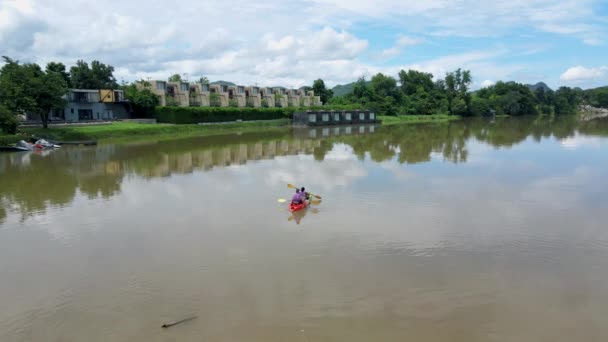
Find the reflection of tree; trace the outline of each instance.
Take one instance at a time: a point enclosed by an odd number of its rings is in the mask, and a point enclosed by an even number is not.
[[[0,206],[0,224],[4,223],[5,220],[7,216],[6,211],[6,209],[2,206]]]
[[[73,200],[77,184],[76,180],[59,158],[53,158],[53,154],[44,157],[31,153],[29,165],[23,165],[14,159],[12,163],[6,158],[5,160],[10,163],[0,179],[0,197],[6,199],[9,203],[16,204],[24,215],[37,211],[43,211],[49,205],[60,206],[65,205]]]

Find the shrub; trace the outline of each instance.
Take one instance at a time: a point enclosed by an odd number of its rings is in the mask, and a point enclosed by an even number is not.
[[[16,134],[17,130],[18,122],[15,115],[9,111],[6,107],[0,105],[0,131],[9,134]]]
[[[155,115],[158,121],[162,123],[187,124],[193,124],[207,122],[227,122],[239,120],[247,121],[258,120],[287,119],[292,117],[294,109],[280,108],[256,108],[208,107],[157,107],[155,110]]]

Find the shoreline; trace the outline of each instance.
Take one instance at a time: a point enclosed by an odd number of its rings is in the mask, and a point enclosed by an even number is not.
[[[87,141],[94,140],[104,142],[119,142],[127,140],[158,139],[164,140],[174,138],[181,138],[236,133],[254,132],[263,129],[291,127],[291,121],[287,119],[277,119],[275,120],[239,121],[219,123],[207,123],[176,125],[172,124],[157,124],[126,122],[116,122],[100,124],[50,126],[47,130],[40,127],[26,127],[19,129],[18,135],[0,135],[0,147],[13,144],[20,140],[27,140],[32,136],[60,142],[79,141]],[[384,126],[400,124],[429,123],[427,122],[442,123],[462,119],[458,116],[442,115],[410,115],[397,117],[389,116],[378,116]]]

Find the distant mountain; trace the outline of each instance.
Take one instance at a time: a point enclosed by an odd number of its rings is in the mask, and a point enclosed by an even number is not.
[[[334,87],[331,89],[333,92],[334,96],[344,96],[349,94],[353,92],[354,86],[356,82],[346,84],[342,85],[338,85]],[[366,81],[366,84],[371,84],[371,81]]]
[[[211,85],[221,85],[232,86],[236,86],[236,84],[231,82],[219,80],[219,81],[210,82]]]
[[[533,85],[529,84],[525,85],[533,92],[537,90],[535,89],[542,88],[546,91],[551,91],[552,89],[543,82],[539,82]]]

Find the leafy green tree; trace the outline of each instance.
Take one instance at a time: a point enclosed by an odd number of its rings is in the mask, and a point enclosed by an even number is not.
[[[473,96],[475,97],[472,97],[470,109],[471,115],[476,116],[485,116],[490,114],[490,105],[489,100],[477,96]]]
[[[466,106],[468,107],[470,100],[470,94],[468,94],[468,90],[472,81],[471,75],[470,71],[466,70],[461,70],[460,68],[453,72],[447,73],[445,79],[446,95],[448,102],[448,110],[451,114],[455,114],[454,110],[453,105],[455,99],[459,98],[464,101]],[[460,103],[459,105],[458,112],[462,113]]]
[[[392,77],[386,76],[380,72],[372,77],[371,82],[371,86],[375,94],[383,98],[389,96],[394,98],[398,96],[397,87],[397,81]]]
[[[182,78],[181,75],[176,73],[169,77],[168,80],[170,82],[182,82]]]
[[[91,68],[84,60],[78,60],[76,65],[70,68],[70,77],[73,88],[84,89],[114,89],[118,88],[118,84],[113,75],[114,67],[95,60],[91,63]]]
[[[57,62],[49,62],[46,66],[45,70],[47,73],[51,72],[55,72],[61,75],[65,82],[68,87],[72,87],[71,86],[70,74],[66,71],[66,67],[63,63]]]
[[[210,83],[207,77],[203,76],[202,75],[199,79],[199,83],[204,84],[208,84]]]
[[[150,83],[144,80],[122,87],[124,91],[126,100],[128,99],[133,109],[133,115],[136,117],[142,117],[147,118],[152,116],[154,108],[159,104],[159,98],[149,89]],[[144,85],[141,88],[137,87],[137,83]]]
[[[432,80],[433,76],[431,73],[427,73],[414,70],[408,70],[407,72],[402,69],[399,73],[399,78],[401,90],[403,94],[407,96],[415,94],[421,86],[427,93],[431,93],[434,89],[435,85]]]
[[[330,89],[326,88],[324,81],[322,79],[318,79],[313,82],[313,84],[312,88],[316,96],[320,96],[322,104],[326,104],[333,96],[333,91]]]
[[[9,109],[2,105],[0,105],[0,131],[9,134],[16,134],[17,130],[18,124],[16,117]]]
[[[44,128],[48,127],[49,114],[52,110],[64,108],[65,104],[63,97],[67,91],[67,85],[63,77],[58,73],[53,71],[49,72],[45,72],[36,64],[31,63],[21,64],[9,58],[3,57],[6,63],[0,71],[0,103],[4,105],[11,111],[21,113],[34,113],[40,115]]]

